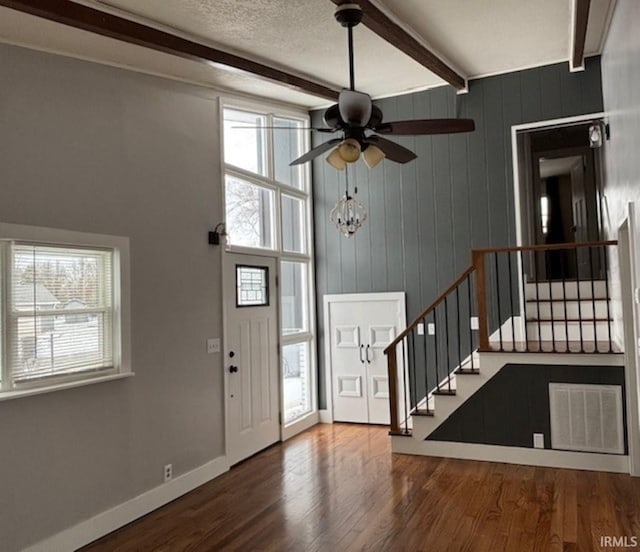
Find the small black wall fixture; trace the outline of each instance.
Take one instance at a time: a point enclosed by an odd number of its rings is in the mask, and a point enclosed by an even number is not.
[[[208,232],[208,243],[212,245],[220,245],[221,238],[227,235],[225,228],[225,222],[221,222],[216,225],[213,231]]]

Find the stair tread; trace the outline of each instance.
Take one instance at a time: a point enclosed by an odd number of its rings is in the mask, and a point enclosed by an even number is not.
[[[611,297],[598,297],[590,298],[592,297],[571,298],[554,298],[544,298],[534,299],[536,298],[526,299],[526,303],[536,303],[538,302],[543,303],[543,302],[547,303],[551,302],[555,303],[572,302],[581,302],[604,301],[609,301]]]
[[[519,341],[514,342],[510,341],[503,341],[503,351],[500,351],[500,343],[491,343],[491,352],[522,353],[565,353],[608,354],[622,354],[622,351],[614,344],[610,344],[606,341],[601,341],[597,342],[591,341],[573,341],[557,340],[555,343],[555,352],[553,341],[547,340],[539,341],[536,340],[527,342]]]
[[[527,318],[527,323],[548,322],[560,323],[565,322],[576,323],[583,322],[581,323],[592,322],[611,322],[614,320],[611,318],[586,318],[568,318],[567,319],[561,318]]]
[[[579,282],[584,283],[588,283],[592,282],[597,283],[605,283],[609,280],[602,278],[604,279],[594,279],[592,280],[588,279],[567,278],[563,279],[544,280],[528,281],[524,282],[528,285],[532,285],[541,284],[547,285],[550,283],[562,283],[563,281],[566,283],[574,283]]]
[[[412,416],[421,416],[432,417],[435,415],[434,414],[433,410],[416,410],[414,409],[411,413]]]
[[[473,369],[458,369],[455,373],[456,375],[460,374],[461,375],[479,375],[480,373],[479,368],[475,368]]]
[[[455,389],[443,389],[437,390],[437,389],[431,392],[432,395],[448,396],[452,396],[457,394]]]

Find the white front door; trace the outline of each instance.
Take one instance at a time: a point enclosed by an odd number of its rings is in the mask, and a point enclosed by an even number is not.
[[[227,415],[226,420],[227,442],[227,456],[231,466],[280,440],[278,345],[278,330],[276,276],[276,262],[273,258],[225,253],[225,321],[226,337],[224,362],[227,394]]]
[[[329,296],[327,305],[330,337],[330,358],[332,373],[333,418],[337,421],[342,421],[377,424],[388,424],[390,419],[387,362],[384,350],[404,326],[404,295],[396,292],[391,294],[363,294],[360,298],[356,295],[344,296]]]

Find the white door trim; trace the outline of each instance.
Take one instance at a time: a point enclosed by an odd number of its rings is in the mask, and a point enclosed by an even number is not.
[[[636,247],[635,240],[635,209],[633,203],[628,203],[628,216],[619,228],[618,239],[619,268],[621,284],[621,296],[631,300],[622,300],[622,307],[624,335],[624,361],[627,419],[627,435],[629,459],[629,471],[632,476],[640,476],[640,427],[639,394],[640,390],[638,376],[638,344],[637,337],[640,324],[638,317],[638,306],[635,296],[635,290],[639,285],[638,280]]]
[[[520,208],[521,204],[521,189],[519,175],[519,162],[517,138],[518,133],[524,131],[538,129],[550,128],[558,126],[565,126],[595,119],[605,119],[605,112],[598,112],[583,115],[512,125],[511,130],[512,162],[513,180],[514,215],[516,230],[516,246],[523,246],[523,240],[522,215]],[[520,305],[520,312],[525,313],[526,308],[522,282],[523,274],[523,270],[521,256],[517,255],[518,271],[518,277],[519,281],[518,290]],[[525,335],[525,331],[524,327],[526,318],[525,316],[520,316],[520,335]]]
[[[379,292],[377,293],[366,293],[332,294],[324,295],[323,299],[324,313],[324,339],[325,361],[325,392],[326,406],[325,410],[320,411],[320,421],[323,423],[333,423],[334,418],[333,413],[333,395],[331,353],[331,336],[327,333],[330,326],[329,317],[329,303],[361,301],[368,302],[384,300],[388,301],[390,300],[395,301],[398,305],[398,320],[399,328],[402,330],[407,327],[405,301],[406,296],[405,292]]]

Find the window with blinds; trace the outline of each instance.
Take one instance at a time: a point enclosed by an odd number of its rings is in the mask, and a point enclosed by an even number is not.
[[[115,369],[114,354],[114,249],[43,245],[13,241],[4,243],[3,263],[0,269],[3,291],[2,316],[0,322],[4,327],[5,340],[2,344],[6,365],[3,369],[3,389],[18,389],[22,386],[46,385],[57,378],[89,377],[93,374],[100,375]]]

